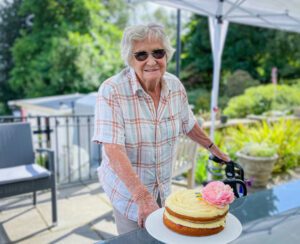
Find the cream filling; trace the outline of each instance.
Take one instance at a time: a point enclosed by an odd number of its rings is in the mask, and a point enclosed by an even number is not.
[[[228,211],[229,207],[228,205],[220,208],[212,205],[208,203],[203,200],[196,197],[196,192],[193,190],[182,190],[172,193],[166,200],[165,206],[167,207],[174,212],[179,214],[181,215],[193,217],[197,218],[198,217],[202,218],[219,216],[224,214]]]
[[[203,228],[207,229],[216,228],[221,226],[225,226],[225,217],[217,221],[205,223],[194,223],[184,220],[178,218],[171,215],[166,211],[164,211],[164,216],[165,214],[166,218],[173,222],[173,223],[188,227],[193,228]]]

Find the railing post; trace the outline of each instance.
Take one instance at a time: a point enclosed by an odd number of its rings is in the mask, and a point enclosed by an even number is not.
[[[80,129],[80,118],[78,115],[76,119],[77,135],[77,140],[78,156],[78,162],[79,176],[79,180],[82,180],[82,175],[81,168],[82,170],[81,159],[81,140],[80,136],[81,138]]]
[[[68,183],[72,182],[71,181],[71,175],[72,171],[71,167],[70,150],[70,140],[69,135],[70,137],[69,124],[69,117],[67,114],[66,119],[66,140],[67,146],[66,144],[67,153],[66,158],[67,156],[68,174]]]
[[[42,141],[40,131],[41,133],[41,118],[39,115],[37,118],[37,131],[36,131],[38,138],[38,142],[39,148],[42,148]]]
[[[45,125],[46,129],[45,127],[46,131],[45,129],[46,137],[46,142],[47,148],[51,148],[51,137],[50,135],[52,131],[50,128],[50,120],[48,116],[46,117],[45,118]]]
[[[89,161],[89,179],[93,178],[92,177],[91,169],[92,165],[92,158],[91,143],[91,134],[90,129],[91,131],[91,126],[90,121],[91,123],[90,115],[87,116],[87,120],[88,136],[88,145]]]
[[[56,164],[56,169],[57,181],[59,184],[61,179],[60,172],[60,159],[59,154],[60,152],[59,147],[58,132],[59,122],[57,116],[54,117],[55,121],[55,148]]]

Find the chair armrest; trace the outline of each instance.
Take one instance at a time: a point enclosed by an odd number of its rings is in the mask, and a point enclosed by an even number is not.
[[[55,174],[55,170],[54,155],[54,151],[50,149],[44,148],[40,148],[35,150],[37,151],[35,152],[42,153],[47,153],[48,159],[49,165],[48,163],[49,169],[53,174]]]

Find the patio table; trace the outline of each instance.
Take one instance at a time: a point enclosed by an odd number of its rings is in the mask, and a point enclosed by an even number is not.
[[[251,194],[246,197],[235,200],[230,207],[230,212],[238,218],[243,226],[243,230],[239,238],[230,243],[238,244],[237,243],[247,244],[260,243],[268,244],[266,243],[300,243],[300,233],[299,229],[300,223],[300,181],[294,181],[285,184]],[[108,240],[99,242],[97,243],[108,243],[113,244],[134,243],[153,244],[162,243],[154,238],[144,229],[140,229],[118,236]]]

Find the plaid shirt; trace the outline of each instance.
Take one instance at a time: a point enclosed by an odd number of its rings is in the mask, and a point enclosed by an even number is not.
[[[99,143],[108,143],[119,144],[125,146],[127,154],[134,170],[150,193],[157,199],[159,191],[163,206],[166,198],[170,193],[171,180],[172,174],[172,162],[175,158],[177,137],[182,133],[186,134],[192,129],[196,121],[189,107],[186,93],[184,88],[178,78],[166,72],[162,82],[161,97],[157,112],[156,112],[152,98],[144,91],[135,74],[134,70],[130,68],[126,68],[120,73],[107,80],[100,86],[96,103],[95,114],[95,126],[93,140]],[[113,205],[116,209],[130,220],[137,221],[137,217],[138,209],[125,185],[114,172],[109,164],[109,160],[103,149],[102,151],[102,161],[101,165],[98,169],[98,174],[104,190],[109,197]]]

